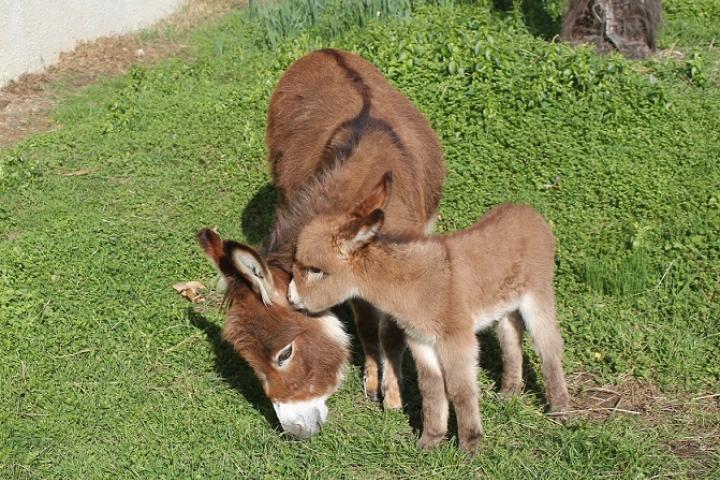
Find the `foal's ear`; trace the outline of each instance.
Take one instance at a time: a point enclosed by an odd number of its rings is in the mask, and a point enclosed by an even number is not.
[[[374,240],[381,228],[384,222],[384,211],[378,208],[374,210],[367,216],[353,219],[343,226],[338,235],[338,244],[341,254],[345,256],[352,254],[358,249]]]
[[[391,171],[387,171],[383,176],[379,182],[373,189],[371,193],[362,201],[355,206],[351,213],[352,218],[360,218],[369,216],[374,210],[381,209],[385,209],[389,200],[393,181],[393,176]]]
[[[253,289],[261,298],[265,305],[269,305],[276,302],[272,301],[279,297],[275,287],[272,274],[269,268],[263,259],[255,250],[248,246],[235,242],[226,242],[225,249],[235,267],[240,273],[250,284]]]

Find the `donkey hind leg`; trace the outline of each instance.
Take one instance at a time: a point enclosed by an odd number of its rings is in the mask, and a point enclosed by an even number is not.
[[[438,341],[436,348],[444,376],[447,394],[454,407],[458,423],[458,432],[460,448],[468,453],[474,453],[484,432],[480,417],[478,398],[477,376],[478,342],[472,331],[464,335],[458,335]]]
[[[357,332],[363,348],[365,356],[364,371],[364,390],[366,397],[373,401],[377,402],[381,399],[380,388],[381,356],[379,337],[379,325],[381,313],[374,307],[365,301],[358,299],[353,299],[349,302],[353,310]]]
[[[563,342],[556,319],[554,295],[551,291],[540,294],[527,295],[520,304],[520,310],[523,320],[542,362],[542,370],[550,412],[561,412],[567,409],[569,402],[569,396],[562,366],[563,348]],[[562,415],[556,416],[562,420]]]
[[[423,450],[429,450],[435,447],[444,439],[447,432],[449,407],[441,367],[435,349],[431,346],[416,341],[408,337],[407,342],[413,356],[418,376],[418,384],[422,399],[422,411],[423,427],[422,434],[418,442],[418,449]]]
[[[522,342],[522,338],[524,331],[522,320],[517,312],[514,312],[501,319],[497,326],[497,337],[501,348],[502,356],[502,379],[500,393],[507,395],[515,395],[521,393],[523,389],[522,367],[523,365]]]
[[[382,377],[383,406],[387,409],[398,409],[402,408],[402,397],[401,393],[402,381],[402,374],[401,370],[404,353],[406,348],[405,335],[403,331],[399,328],[394,320],[389,315],[382,315],[380,322],[380,338],[383,370],[382,371]]]

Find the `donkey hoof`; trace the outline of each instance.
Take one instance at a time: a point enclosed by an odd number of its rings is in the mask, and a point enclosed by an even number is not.
[[[381,400],[380,396],[378,392],[374,392],[366,391],[365,394],[366,398],[370,400],[371,402],[375,403],[379,403]]]
[[[423,451],[429,451],[435,449],[442,441],[444,439],[444,435],[432,434],[423,433],[417,443],[418,450]]]
[[[391,410],[402,409],[402,400],[400,394],[395,392],[393,393],[389,393],[387,391],[383,400],[383,408]]]
[[[566,423],[570,419],[570,415],[567,410],[567,408],[559,408],[555,409],[553,408],[548,412],[548,416],[552,419],[558,422],[562,423]]]
[[[564,423],[569,420],[570,416],[569,411],[569,403],[570,403],[568,398],[565,398],[558,402],[551,402],[548,414],[552,419],[562,423]]]
[[[511,383],[507,384],[503,383],[502,387],[499,392],[501,396],[506,397],[511,397],[519,395],[523,392],[523,383],[522,382],[518,383]]]
[[[371,401],[377,403],[381,401],[380,389],[376,380],[372,381],[367,377],[365,377],[364,382],[364,392],[366,397]]]
[[[470,455],[474,455],[478,448],[480,441],[485,433],[481,430],[479,430],[468,434],[462,435],[460,439],[460,449],[469,454]]]

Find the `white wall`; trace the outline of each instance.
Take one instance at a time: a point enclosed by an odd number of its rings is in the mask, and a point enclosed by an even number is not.
[[[0,86],[24,73],[40,71],[58,60],[60,52],[72,50],[78,41],[91,40],[98,37],[125,33],[145,27],[176,10],[183,0],[0,0]]]

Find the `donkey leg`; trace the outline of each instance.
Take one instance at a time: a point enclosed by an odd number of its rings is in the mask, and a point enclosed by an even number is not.
[[[402,374],[401,369],[402,361],[406,347],[404,332],[399,328],[394,320],[389,315],[382,315],[380,322],[380,337],[383,369],[382,376],[383,406],[387,409],[398,409],[402,408],[402,398],[401,394]]]
[[[470,453],[474,453],[484,432],[480,417],[478,400],[477,371],[478,344],[475,336],[471,331],[464,335],[457,335],[439,341],[436,349],[444,375],[447,394],[454,406],[457,418],[460,449]]]
[[[567,409],[569,402],[569,396],[562,366],[563,348],[563,342],[556,319],[556,315],[554,299],[554,295],[551,291],[537,294],[529,295],[521,302],[520,310],[523,320],[542,362],[542,371],[546,389],[546,393],[551,412],[561,412]]]
[[[502,382],[500,391],[502,394],[513,395],[521,393],[523,389],[522,366],[523,362],[522,349],[521,345],[524,328],[522,321],[517,312],[513,312],[501,320],[497,326],[497,335],[502,353],[502,361],[503,365]]]
[[[449,407],[441,367],[435,349],[431,346],[417,342],[408,337],[407,342],[413,356],[418,376],[418,384],[422,398],[422,411],[423,427],[422,434],[418,442],[418,449],[423,450],[429,450],[437,446],[444,438],[447,432]]]
[[[353,310],[357,332],[363,348],[365,356],[364,371],[364,387],[365,395],[371,400],[376,402],[380,401],[380,380],[381,358],[379,338],[379,323],[381,313],[374,307],[365,301],[358,299],[353,299],[349,302]]]

